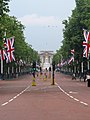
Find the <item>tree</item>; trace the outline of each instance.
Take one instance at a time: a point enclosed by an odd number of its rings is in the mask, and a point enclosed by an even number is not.
[[[68,58],[66,59],[68,59],[70,55],[70,50],[74,49],[75,51],[75,61],[81,62],[84,59],[82,58],[83,50],[82,43],[84,39],[83,32],[83,28],[89,30],[90,30],[90,0],[75,0],[76,2],[76,6],[74,10],[72,11],[72,15],[67,19],[69,20],[65,20],[62,22],[64,25],[65,26],[63,30],[63,37],[64,37],[62,41],[63,45],[61,47],[59,51],[61,52],[64,59]]]
[[[9,12],[9,8],[8,3],[10,0],[0,0],[0,14],[1,16],[5,13]]]

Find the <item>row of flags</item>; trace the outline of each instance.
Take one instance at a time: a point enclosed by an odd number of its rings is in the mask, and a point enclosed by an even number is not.
[[[84,29],[83,28],[84,34],[83,32],[84,36],[84,39],[82,45],[84,49],[83,50],[83,57],[84,57],[88,58],[90,53],[90,31],[88,31]],[[68,64],[72,64],[70,63],[74,62],[74,56],[75,52],[73,48],[71,51],[72,56],[67,60],[65,61],[61,61],[60,67],[61,66]]]
[[[5,58],[7,63],[10,62],[15,61],[14,52],[14,37],[10,37],[12,38],[4,38],[3,41],[4,46],[2,50],[0,50],[0,55],[2,60],[5,60]],[[84,34],[84,39],[83,44],[82,44],[84,48],[83,53],[83,57],[84,57],[88,58],[90,50],[90,32],[84,29],[83,28]],[[72,62],[74,62],[74,53],[75,53],[74,49],[72,50],[71,51],[72,56],[70,57],[71,58],[66,61],[61,61],[61,66],[62,66],[68,63],[69,64]]]
[[[71,51],[72,56],[67,60],[63,61],[65,60],[62,60],[60,65],[61,67],[65,65],[70,64],[73,62],[74,62],[74,53],[75,53],[74,49],[72,50]]]
[[[10,62],[15,61],[14,52],[14,37],[10,37],[12,38],[3,38],[3,46],[4,46],[2,50],[0,50],[0,56],[2,60],[6,60],[6,63]]]

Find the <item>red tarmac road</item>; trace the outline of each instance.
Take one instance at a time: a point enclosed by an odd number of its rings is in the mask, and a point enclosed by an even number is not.
[[[55,73],[55,85],[51,85],[52,81],[49,79],[45,80],[41,79],[38,77],[36,79],[36,86],[32,86],[32,76],[28,75],[25,75],[14,80],[6,80],[0,81],[0,120],[90,120],[90,88],[88,87],[87,86],[87,82],[85,82],[77,80],[71,80],[71,77],[60,73]]]

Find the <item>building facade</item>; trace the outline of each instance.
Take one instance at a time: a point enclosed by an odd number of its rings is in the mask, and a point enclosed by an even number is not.
[[[45,68],[49,69],[47,68],[51,67],[52,63],[52,60],[54,53],[53,51],[40,51],[40,55],[39,53],[40,57],[42,70],[43,69],[47,69]]]

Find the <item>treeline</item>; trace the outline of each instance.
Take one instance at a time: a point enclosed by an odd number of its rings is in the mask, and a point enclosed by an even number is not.
[[[69,20],[65,20],[61,23],[64,24],[63,35],[62,45],[59,50],[57,50],[56,54],[55,54],[53,59],[56,63],[56,64],[60,63],[62,59],[65,60],[69,59],[71,56],[71,51],[73,48],[75,52],[74,56],[74,60],[73,65],[77,67],[80,72],[81,70],[81,63],[84,62],[85,64],[84,63],[84,68],[87,69],[87,59],[83,57],[83,48],[82,44],[84,39],[83,30],[84,29],[88,30],[89,32],[90,30],[90,0],[75,0],[76,4],[76,6],[74,10],[72,10],[72,15],[67,19]],[[68,66],[71,67],[72,67],[72,63],[71,65]]]
[[[7,71],[8,67],[6,66],[11,66],[9,67],[15,66],[21,62],[20,64],[25,67],[25,66],[30,65],[32,65],[30,64],[34,61],[38,61],[36,62],[40,61],[40,59],[37,51],[34,50],[30,44],[26,43],[24,35],[25,26],[19,21],[17,19],[15,16],[9,16],[9,14],[8,14],[10,10],[9,11],[9,6],[8,4],[10,0],[0,0],[0,50],[3,49],[3,39],[4,37],[9,38],[13,36],[14,36],[15,40],[14,46],[15,48],[14,55],[16,60],[10,63],[7,63],[7,65],[4,59],[4,72],[5,74],[8,70]],[[4,36],[4,35],[6,31],[6,36]]]

